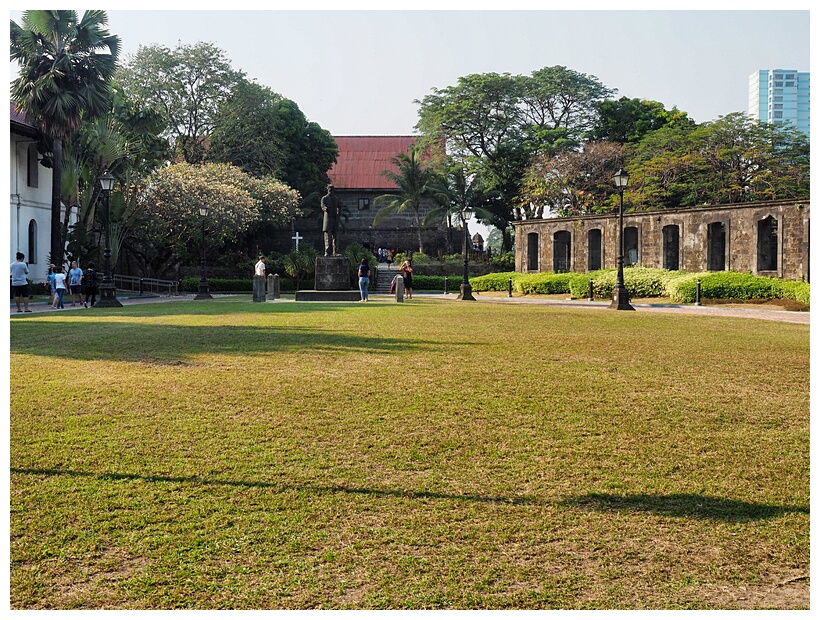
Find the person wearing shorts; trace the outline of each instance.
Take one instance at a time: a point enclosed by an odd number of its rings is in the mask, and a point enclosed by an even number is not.
[[[77,261],[71,261],[71,267],[68,273],[69,279],[69,288],[71,296],[72,306],[82,302],[82,283],[83,271],[78,266]]]
[[[11,266],[11,281],[12,291],[15,298],[18,313],[23,312],[32,312],[29,308],[29,290],[28,281],[26,277],[29,274],[27,265],[24,261],[24,254],[21,252],[16,252],[16,260]],[[24,308],[23,310],[20,303],[22,297]]]

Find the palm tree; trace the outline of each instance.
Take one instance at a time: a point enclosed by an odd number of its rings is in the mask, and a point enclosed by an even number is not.
[[[293,251],[283,257],[283,263],[286,273],[296,279],[296,290],[299,291],[300,282],[303,276],[309,276],[315,272],[315,266],[318,253],[313,247],[303,245],[298,251]]]
[[[385,217],[410,209],[413,213],[418,234],[419,253],[423,253],[423,245],[420,213],[422,200],[433,197],[429,186],[433,179],[433,175],[431,170],[422,166],[417,157],[416,151],[412,146],[408,153],[403,153],[390,159],[399,171],[385,170],[380,173],[395,184],[398,189],[398,194],[385,194],[374,198],[374,206],[381,206],[374,219],[373,225],[376,226]]]
[[[74,10],[31,10],[22,12],[22,26],[10,21],[10,59],[20,64],[19,78],[12,82],[11,97],[17,107],[38,123],[40,131],[52,140],[53,168],[51,226],[51,262],[62,264],[64,248],[60,221],[62,176],[62,147],[77,131],[82,121],[106,112],[110,107],[107,84],[115,69],[120,47],[120,39],[103,28],[107,21],[107,14],[100,10],[86,11],[80,21]]]
[[[498,196],[499,192],[485,190],[482,182],[478,175],[468,173],[463,166],[452,161],[446,168],[446,174],[435,178],[429,186],[434,201],[441,206],[428,212],[422,222],[425,226],[436,221],[443,221],[448,228],[447,243],[447,253],[452,254],[452,232],[453,216],[461,213],[468,207],[474,212],[477,218],[488,220],[492,217],[492,213],[485,208],[490,201]]]

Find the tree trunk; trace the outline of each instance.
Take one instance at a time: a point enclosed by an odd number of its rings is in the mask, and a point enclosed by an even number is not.
[[[52,192],[50,246],[50,262],[58,267],[63,265],[63,258],[64,246],[62,237],[61,220],[61,189],[62,167],[62,142],[59,138],[54,138],[52,151],[53,155],[52,170]]]

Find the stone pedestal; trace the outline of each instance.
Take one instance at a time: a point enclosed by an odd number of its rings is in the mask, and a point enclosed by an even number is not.
[[[395,287],[395,298],[396,302],[404,302],[404,279],[401,275],[397,275],[395,279],[396,284]]]
[[[265,302],[265,290],[266,280],[264,276],[258,275],[254,275],[253,280],[253,302]]]
[[[278,299],[280,296],[280,291],[279,274],[272,274],[267,276],[267,300],[272,301]]]
[[[348,290],[351,288],[350,283],[350,262],[348,258],[344,256],[328,256],[326,257],[317,257],[316,261],[315,282],[315,289],[318,291],[331,291]]]
[[[295,301],[359,301],[361,297],[358,289],[351,289],[351,281],[350,262],[348,258],[343,256],[327,256],[325,257],[317,257],[316,261],[315,282],[315,290],[296,291]]]

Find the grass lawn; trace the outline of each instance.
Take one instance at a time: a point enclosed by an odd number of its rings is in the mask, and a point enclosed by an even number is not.
[[[252,303],[244,299],[162,303],[11,318],[10,332],[10,606],[14,608],[809,608],[809,326],[744,319],[522,305],[476,304],[421,298],[402,304]]]

